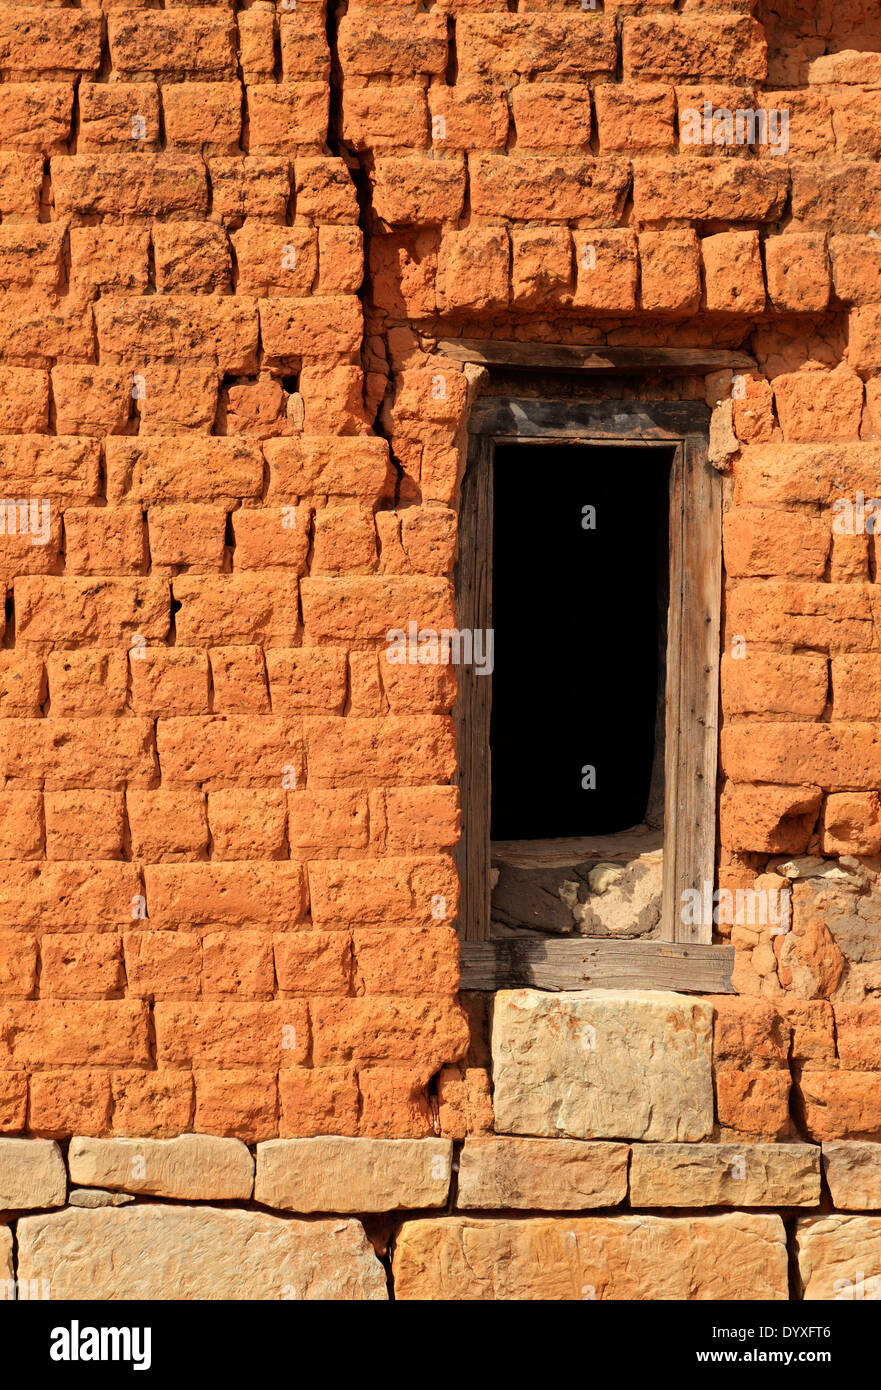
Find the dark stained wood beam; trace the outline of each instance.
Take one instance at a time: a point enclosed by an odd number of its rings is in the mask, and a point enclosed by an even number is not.
[[[437,345],[440,352],[451,360],[534,371],[538,369],[580,371],[600,373],[662,371],[680,374],[703,373],[725,370],[749,370],[755,368],[755,360],[746,353],[712,348],[619,347],[563,345],[492,340],[441,339]]]
[[[463,942],[461,949],[461,990],[474,991],[531,988],[556,991],[600,988],[615,989],[665,989],[681,992],[712,993],[734,993],[730,980],[734,962],[734,949],[725,946],[653,941],[512,938],[480,942]]]

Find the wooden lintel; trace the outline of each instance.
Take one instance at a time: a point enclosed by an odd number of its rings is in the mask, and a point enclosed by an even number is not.
[[[491,991],[532,987],[552,991],[601,988],[616,989],[651,989],[703,993],[733,993],[731,978],[735,955],[732,947],[686,943],[585,939],[529,939],[523,938],[461,943],[461,989],[473,991]]]
[[[607,399],[586,401],[558,398],[498,396],[488,394],[479,396],[473,405],[468,418],[469,435],[488,436],[495,442],[521,442],[527,439],[539,439],[549,444],[556,441],[618,443],[622,444],[675,443],[693,433],[706,435],[711,412],[702,400],[642,401]]]
[[[659,371],[687,374],[728,370],[747,371],[755,368],[755,360],[747,353],[709,348],[624,347],[584,346],[488,340],[444,339],[437,343],[438,351],[452,360],[524,370],[548,369],[605,373],[613,372],[628,373]]]

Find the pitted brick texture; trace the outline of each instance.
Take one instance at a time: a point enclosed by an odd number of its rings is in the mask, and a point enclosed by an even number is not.
[[[726,505],[720,885],[747,887],[786,857],[879,854],[879,610],[875,535],[833,529],[835,498],[879,495],[881,332],[879,22],[858,0],[784,21],[770,3],[606,4],[595,13],[567,0],[409,5],[352,1],[328,18],[323,3],[79,5],[0,4],[0,463],[6,496],[39,504],[0,539],[0,580],[6,600],[0,673],[0,1124],[8,1134],[164,1136],[192,1129],[254,1141],[287,1136],[415,1137],[485,1131],[490,1123],[486,1071],[456,997],[455,876],[449,856],[458,834],[452,671],[384,661],[390,627],[453,625],[452,577],[467,414],[479,375],[438,354],[437,338],[494,336],[530,341],[745,348],[757,364],[741,377],[616,383],[616,391],[727,402],[734,450]],[[874,1036],[873,957],[842,905],[818,900],[803,879],[787,936],[721,924],[739,951],[735,981],[756,1026],[789,1030],[772,1056],[737,1048],[715,1057],[716,1123],[728,1135],[877,1138],[876,1053],[847,1040]],[[788,146],[688,143],[706,104],[754,123],[787,109]],[[870,920],[875,883],[859,882],[859,921]]]

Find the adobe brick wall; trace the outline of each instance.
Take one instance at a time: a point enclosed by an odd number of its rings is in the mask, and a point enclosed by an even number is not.
[[[795,1244],[808,1297],[849,1297],[833,1283],[855,1258],[867,1277],[881,1277],[881,886],[881,653],[876,536],[833,531],[835,499],[881,496],[881,24],[874,1],[606,0],[592,13],[575,0],[442,0],[430,6],[353,0],[328,17],[320,0],[207,3],[0,3],[0,456],[4,498],[33,500],[26,532],[0,535],[6,603],[0,674],[0,1200],[0,1262],[17,1235],[15,1279],[95,1279],[74,1258],[85,1247],[132,1271],[173,1231],[192,1251],[191,1297],[227,1278],[261,1297],[260,1268],[237,1274],[249,1241],[278,1276],[269,1296],[301,1296],[315,1261],[329,1269],[319,1296],[384,1297],[390,1258],[398,1297],[790,1297],[786,1243]],[[585,344],[741,348],[756,360],[755,372],[615,382],[616,394],[705,400],[714,410],[714,457],[726,470],[719,886],[793,888],[789,932],[720,923],[736,950],[735,995],[706,1003],[708,1121],[700,1132],[648,1142],[638,1127],[600,1139],[493,1136],[491,1062],[481,1000],[457,997],[455,681],[449,667],[393,667],[381,659],[389,627],[453,625],[452,573],[468,411],[487,374],[441,356],[437,340],[458,336]],[[789,149],[684,143],[689,111],[788,109]],[[148,1176],[126,1175],[127,1148],[81,1175],[77,1145],[134,1139]],[[334,1161],[344,1177],[308,1206],[302,1178]],[[334,1227],[279,1219],[272,1210],[345,1215]],[[651,1000],[621,1003],[637,1045]],[[634,1256],[633,1209],[657,1240]],[[567,1233],[576,1228],[582,1266],[567,1266]],[[195,1132],[197,1148],[152,1148]],[[746,1149],[749,1183],[730,1176]]]

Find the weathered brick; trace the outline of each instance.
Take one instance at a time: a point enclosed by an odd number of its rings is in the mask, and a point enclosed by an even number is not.
[[[863,400],[863,384],[855,372],[842,365],[832,372],[820,371],[785,373],[775,378],[773,386],[776,410],[786,440],[802,442],[842,439],[857,439],[860,434]]]
[[[69,572],[81,574],[142,574],[146,567],[146,540],[143,522],[140,512],[133,508],[107,508],[69,509],[65,511],[66,568]]]
[[[202,955],[201,940],[197,934],[184,931],[141,931],[125,932],[123,939],[124,947],[126,988],[129,996],[151,998],[192,998],[199,995],[201,984]]]
[[[435,1134],[435,1121],[427,1094],[427,1074],[423,1065],[382,1064],[360,1067],[358,1077],[361,1106],[359,1130],[363,1137],[376,1139],[405,1138],[423,1139]]]
[[[281,1111],[279,1133],[281,1137],[313,1137],[328,1134],[357,1136],[359,1132],[359,1090],[354,1069],[342,1066],[323,1066],[312,1068],[290,1068],[279,1073],[278,1088]]]
[[[313,860],[308,865],[311,914],[315,926],[325,928],[380,926],[424,926],[451,921],[455,918],[459,883],[451,859],[438,857],[405,859],[385,858],[379,861]]]
[[[282,72],[285,81],[303,78],[326,80],[330,73],[330,56],[323,10],[324,5],[301,5],[295,14],[281,14],[279,18],[279,31]],[[238,18],[240,33],[242,29],[242,15]],[[266,77],[271,78],[274,74],[271,70]]]
[[[153,862],[199,859],[207,857],[208,834],[204,798],[199,791],[191,789],[174,789],[138,790],[129,788],[126,793],[126,808],[131,835],[132,853],[135,858]]]
[[[829,524],[821,518],[805,512],[785,512],[776,509],[734,508],[724,516],[723,536],[726,571],[732,577],[780,576],[790,575],[814,579],[823,579],[832,539]]]
[[[287,926],[303,919],[306,906],[305,880],[301,865],[286,862],[244,863],[168,864],[147,866],[144,871],[149,919],[153,926],[213,925],[217,926],[265,925]]]
[[[208,794],[207,809],[214,856],[222,860],[282,859],[285,841],[287,806],[285,791],[279,789],[246,789],[237,788],[214,791]]]
[[[697,308],[700,298],[700,253],[698,239],[692,230],[665,232],[642,232],[639,237],[639,246],[641,277],[641,305],[644,311],[687,313]]]
[[[824,803],[821,845],[823,854],[836,855],[874,855],[881,852],[881,804],[876,793],[842,793],[828,795]]]
[[[0,767],[4,776],[16,778],[25,784],[42,782],[49,790],[95,786],[115,790],[131,779],[136,785],[149,785],[154,775],[153,730],[151,721],[139,718],[121,720],[106,718],[79,719],[61,717],[37,721],[11,717],[0,720]]]
[[[634,216],[641,222],[659,222],[670,218],[694,220],[755,221],[776,221],[782,213],[789,188],[788,171],[767,160],[753,162],[718,158],[706,158],[691,160],[658,157],[634,159],[633,182]]]
[[[38,952],[36,939],[19,932],[3,931],[0,936],[0,998],[31,998],[36,990]]]
[[[95,715],[122,715],[126,704],[127,662],[124,648],[87,648],[51,652],[45,657],[52,716]]]
[[[344,139],[355,149],[385,150],[402,147],[421,148],[428,144],[428,112],[424,90],[417,86],[403,88],[346,86],[344,90],[343,127]]]
[[[27,78],[67,74],[92,73],[99,67],[101,54],[101,20],[99,14],[85,10],[47,8],[22,4],[3,6],[0,10],[0,69],[6,74],[20,74]]]
[[[604,227],[621,223],[630,186],[630,170],[626,160],[569,156],[539,157],[485,154],[473,156],[470,162],[472,213],[482,216],[505,217],[523,220],[538,219],[554,222],[582,219],[582,223]]]
[[[234,77],[236,69],[236,32],[233,16],[220,9],[189,8],[164,11],[140,10],[133,14],[114,8],[108,16],[108,36],[113,67],[120,74],[168,73],[180,77]]]
[[[276,1074],[272,1071],[244,1067],[234,1070],[199,1067],[194,1072],[196,1099],[194,1127],[197,1132],[232,1136],[250,1144],[274,1137],[278,1132],[278,1088]]]
[[[40,1000],[0,1005],[0,1059],[7,1063],[30,1066],[146,1065],[149,1061],[148,1016],[144,1005],[136,1001]]]
[[[828,160],[813,162],[797,162],[792,167],[792,210],[795,229],[828,227],[838,233],[868,233],[875,227],[881,205],[881,175],[877,163],[851,160],[838,161]]]
[[[418,1062],[429,1074],[444,1063],[457,1060],[467,1051],[468,1032],[465,1016],[455,1002],[441,999],[376,997],[352,999],[318,999],[312,1003],[313,1057],[316,1066],[327,1063]]]
[[[28,1078],[26,1072],[18,1071],[0,1070],[0,1132],[16,1134],[25,1129],[28,1111]]]
[[[505,147],[509,122],[509,112],[504,88],[482,82],[457,81],[455,87],[436,83],[429,87],[427,95],[432,124],[431,135],[433,145],[440,150],[484,150]]]
[[[122,965],[122,945],[117,933],[60,933],[46,936],[41,945],[41,998],[78,999],[108,999],[121,997],[124,991],[125,978]]]
[[[124,826],[122,793],[118,792],[68,790],[46,792],[44,799],[46,834],[46,858],[56,860],[93,860],[122,859]]]
[[[43,837],[41,821],[42,799],[38,791],[5,790],[0,796],[0,858],[13,860],[41,858],[42,854],[42,841]]]
[[[61,1070],[38,1072],[32,1075],[30,1082],[30,1129],[35,1133],[58,1138],[66,1137],[72,1134],[96,1136],[106,1133],[109,1126],[112,1105],[110,1075],[106,1070],[90,1070],[80,1066],[72,1066]]]
[[[292,1000],[261,1002],[238,1000],[229,1002],[204,1000],[197,1003],[158,1001],[155,1007],[157,1053],[159,1064],[209,1066],[275,1068],[304,1062],[308,1053],[309,1039],[308,1011],[305,1004]]]
[[[69,504],[81,504],[94,500],[99,494],[100,455],[97,443],[89,439],[22,434],[0,437],[0,467],[3,473],[4,489],[10,496],[26,495],[59,500]]]
[[[202,996],[213,997],[231,996],[268,999],[273,997],[275,982],[271,941],[263,931],[208,932],[202,939]]]
[[[263,460],[259,444],[242,439],[186,437],[175,440],[159,436],[140,439],[115,438],[106,444],[108,498],[116,502],[209,502],[259,496],[262,485]]]
[[[295,500],[302,495],[322,495],[361,496],[367,499],[377,499],[391,489],[393,475],[387,441],[376,438],[336,438],[316,436],[297,440],[271,439],[265,442],[264,451],[269,468],[269,498],[273,501]]]
[[[451,587],[448,580],[431,577],[367,577],[358,578],[311,578],[303,580],[301,587],[304,626],[309,641],[344,641],[355,637],[385,642],[390,629],[406,633],[410,620],[436,631],[455,628]]]
[[[201,293],[208,294],[229,292],[231,287],[231,260],[227,236],[223,229],[215,224],[194,222],[155,224],[153,231],[156,289],[163,292],[184,294]]]
[[[224,371],[247,373],[254,369],[258,330],[256,305],[252,301],[211,296],[195,301],[188,297],[167,295],[147,301],[133,298],[109,298],[96,305],[95,316],[99,346],[109,360],[153,358],[204,359]]]
[[[247,90],[248,119],[248,153],[262,155],[296,155],[301,149],[323,144],[327,133],[329,106],[329,90],[324,82],[252,84]]]
[[[700,247],[703,265],[706,308],[711,311],[745,314],[762,312],[765,306],[765,292],[760,243],[758,232],[742,233],[723,233],[701,239]]]
[[[403,995],[456,995],[459,984],[459,938],[454,927],[436,924],[422,929],[410,930],[355,930],[353,939],[356,988],[362,988],[366,995],[398,994]]]
[[[311,228],[285,227],[250,221],[231,237],[238,268],[237,292],[262,296],[273,295],[305,296],[311,293],[318,266],[316,233]]]
[[[794,1109],[808,1137],[815,1141],[856,1138],[877,1139],[881,1133],[881,1103],[875,1073],[840,1069],[823,1069],[821,1064],[808,1064],[802,1069],[794,1088]]]
[[[721,747],[723,769],[732,780],[794,784],[801,785],[813,783],[829,790],[847,787],[872,790],[875,786],[871,769],[878,754],[878,734],[875,726],[867,723],[831,724],[746,723],[723,730]]]
[[[179,576],[172,583],[174,598],[180,605],[176,618],[177,641],[182,645],[198,646],[207,643],[268,641],[291,642],[299,633],[298,583],[293,576],[247,574],[213,577],[203,576]]]
[[[163,114],[168,145],[171,150],[199,151],[204,155],[234,156],[238,153],[241,140],[242,116],[242,90],[238,82],[193,82],[165,84],[162,89]]]
[[[768,297],[775,309],[792,312],[821,312],[828,304],[831,286],[825,235],[814,233],[794,234],[770,237],[764,241],[764,255]],[[838,285],[836,280],[836,293],[842,298],[847,298]]]
[[[63,274],[63,257],[64,226],[38,225],[11,222],[0,227],[0,290],[28,289],[38,286],[46,291],[60,290]]]
[[[762,26],[757,20],[747,16],[702,15],[691,18],[678,14],[674,17],[642,17],[625,19],[622,30],[622,59],[625,78],[722,77],[731,80],[763,80],[767,72],[767,47]]]
[[[141,294],[146,290],[149,278],[150,233],[148,227],[136,225],[105,225],[74,226],[70,228],[71,288],[92,301],[100,294]],[[88,360],[94,355],[90,352],[82,355]]]
[[[46,691],[46,679],[42,661],[37,655],[20,650],[0,652],[0,715],[38,715]]]
[[[45,156],[64,152],[70,135],[73,103],[73,87],[69,81],[56,82],[20,83],[6,81],[4,85],[4,99],[3,110],[0,114],[0,145],[4,149],[36,151]]]
[[[259,646],[230,646],[222,648],[212,648],[210,655],[215,712],[223,714],[246,711],[263,714],[271,712],[263,648]]]
[[[414,153],[408,156],[379,156],[375,165],[373,197],[376,215],[391,225],[453,222],[462,211],[466,176],[463,162],[455,157],[439,160]]]
[[[332,857],[341,851],[365,849],[370,838],[368,801],[366,794],[352,791],[316,791],[301,789],[289,795],[289,820],[288,831],[292,858]]]
[[[239,54],[243,76],[246,82],[271,80],[275,71],[275,40],[276,26],[274,12],[256,7],[237,15]],[[317,18],[321,18],[320,8],[316,7]],[[293,17],[302,21],[302,15]]]
[[[354,294],[313,298],[272,298],[260,300],[260,322],[264,348],[269,357],[282,361],[314,357],[327,358],[351,356],[359,350],[363,322],[360,302]]]
[[[208,660],[204,652],[181,648],[143,647],[139,645],[131,650],[130,663],[132,706],[139,715],[170,715],[205,714],[209,712],[210,677]]]
[[[635,84],[602,84],[593,89],[600,146],[602,151],[643,152],[672,148],[675,143],[675,121],[676,109],[673,90],[669,85]]]
[[[591,113],[589,88],[574,84],[540,83],[520,83],[512,92],[512,105],[518,148],[522,150],[554,151],[564,154],[590,148],[591,132]]]
[[[170,602],[168,584],[160,580],[128,578],[45,577],[18,579],[15,585],[19,640],[26,644],[41,647],[91,641],[125,641],[135,634],[161,640],[167,635],[170,621]]]
[[[301,725],[299,720],[272,716],[233,715],[222,717],[191,718],[187,717],[160,719],[157,728],[157,744],[162,775],[175,782],[208,783],[215,787],[233,784],[257,786],[291,787],[301,776]]]
[[[833,651],[865,651],[872,645],[873,593],[869,586],[776,580],[765,581],[743,580],[732,586],[727,597],[727,615],[732,631],[744,636],[748,642],[782,642]]]
[[[798,718],[817,719],[823,714],[828,698],[828,661],[824,656],[808,654],[790,655],[753,651],[748,649],[744,659],[723,653],[721,666],[723,707],[728,714],[762,714]]]
[[[344,75],[369,76],[385,74],[401,77],[443,73],[447,59],[447,18],[441,13],[409,15],[404,17],[373,10],[346,15],[340,22],[338,33],[339,55]]]
[[[199,160],[161,154],[115,154],[89,154],[55,157],[51,161],[51,173],[57,214],[77,222],[106,216],[112,223],[140,217],[203,217],[207,210],[207,186],[204,166]]]
[[[123,432],[128,424],[132,402],[132,383],[128,373],[119,368],[104,368],[78,364],[60,364],[52,370],[52,386],[56,417],[56,429],[60,434],[100,437],[106,434]]]
[[[162,505],[150,508],[148,516],[150,555],[153,568],[186,566],[189,574],[219,572],[223,568],[225,549],[226,508],[222,506],[193,504],[189,505]],[[140,509],[121,507],[120,512],[134,511],[140,523]]]
[[[339,158],[300,155],[295,161],[295,186],[297,215],[315,222],[338,223],[356,223],[358,219],[358,206],[355,188],[346,164]]]
[[[235,542],[235,562],[237,570],[288,569],[299,575],[305,572],[310,542],[310,513],[308,507],[278,506],[262,506],[258,508],[240,508],[232,514],[232,525]],[[268,440],[267,444],[279,442]]]
[[[361,288],[364,272],[364,237],[360,228],[342,227],[321,227],[318,231],[319,257],[319,293],[326,295],[341,293],[357,293]]]
[[[391,716],[384,718],[306,719],[306,734],[311,788],[317,790],[344,787],[442,783],[451,779],[455,766],[455,742],[452,723],[448,717],[439,715]]]
[[[48,424],[49,395],[48,390],[49,380],[48,373],[25,368],[5,367],[0,366],[0,435],[15,434],[41,433],[46,431]]]
[[[124,83],[85,83],[80,85],[79,92],[81,125],[77,145],[79,153],[103,150],[107,148],[119,150],[154,151],[160,148],[160,126],[159,93],[154,83]]]
[[[507,231],[503,228],[480,227],[446,234],[442,237],[438,258],[437,291],[439,309],[449,311],[465,308],[477,311],[505,308],[508,298],[510,251]]]
[[[255,216],[283,224],[291,189],[290,167],[287,160],[276,157],[259,157],[252,153],[246,156],[209,157],[208,166],[212,190],[212,216],[223,225],[239,225],[244,216]]]
[[[600,16],[573,12],[557,14],[464,14],[458,17],[456,39],[460,75],[465,79],[487,78],[506,79],[514,75],[544,75],[584,81],[588,75],[615,71],[617,56],[614,20]]]
[[[192,1074],[179,1068],[161,1067],[154,1071],[117,1070],[111,1073],[113,1104],[113,1132],[118,1135],[129,1135],[135,1137],[170,1137],[192,1129],[194,1088]]]
[[[286,648],[267,649],[266,659],[273,709],[279,713],[342,713],[346,694],[346,653],[340,649],[317,647]]]
[[[788,1135],[791,1127],[789,1104],[791,1077],[788,1069],[760,1069],[739,1063],[722,1063],[715,1068],[716,1104],[719,1125],[747,1134],[779,1139]]]

